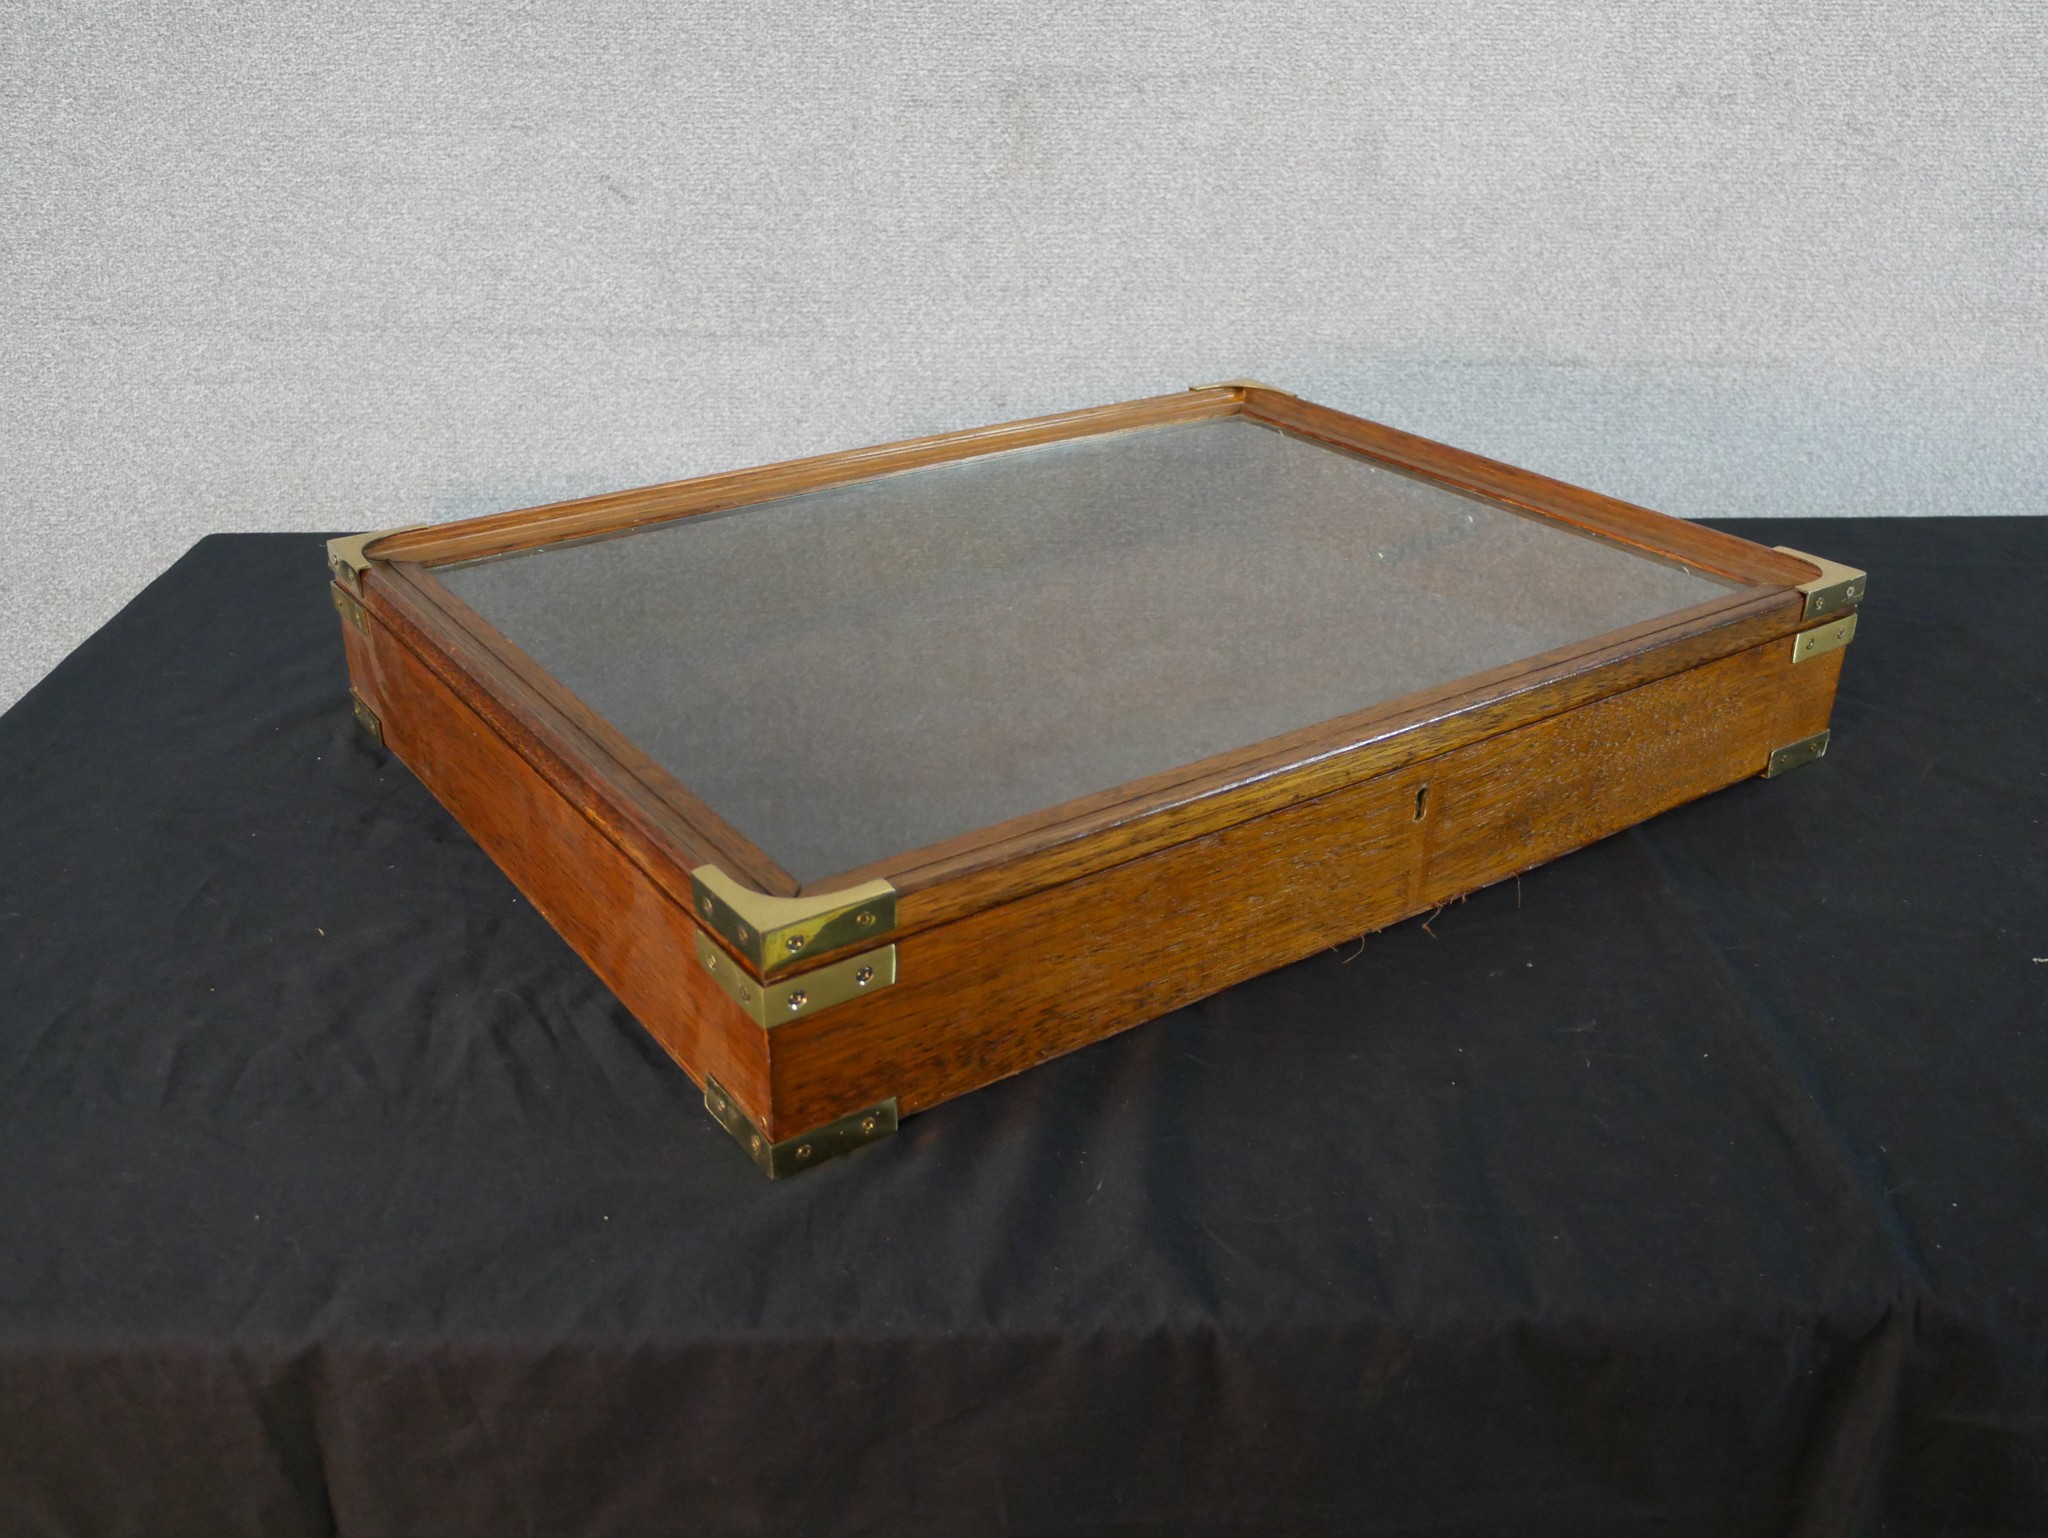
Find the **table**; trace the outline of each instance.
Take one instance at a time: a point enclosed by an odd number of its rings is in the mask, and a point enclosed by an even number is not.
[[[1731,529],[1868,567],[1873,581],[1823,764],[1732,788],[1564,860],[908,1121],[899,1136],[787,1183],[765,1183],[688,1083],[418,784],[353,726],[317,537],[207,538],[0,721],[0,1530],[10,1534],[1162,1534],[1984,1532],[2048,1523],[2048,519],[1731,523]]]

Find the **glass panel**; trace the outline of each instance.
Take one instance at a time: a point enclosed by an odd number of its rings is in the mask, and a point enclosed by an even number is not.
[[[441,569],[448,586],[800,880],[813,880],[1719,597],[1723,584],[1235,416],[1014,451],[659,525],[629,534]]]

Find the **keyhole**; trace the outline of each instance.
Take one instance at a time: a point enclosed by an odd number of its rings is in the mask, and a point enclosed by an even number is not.
[[[1430,787],[1426,782],[1418,788],[1415,796],[1414,809],[1414,820],[1419,822],[1425,817]]]

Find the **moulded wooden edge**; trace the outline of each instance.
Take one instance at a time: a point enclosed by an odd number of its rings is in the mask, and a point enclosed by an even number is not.
[[[1795,586],[1820,574],[1811,564],[1759,544],[1467,451],[1276,391],[1247,388],[1242,411],[1260,421],[1345,449],[1382,463],[1700,570],[1752,585]]]
[[[398,532],[365,548],[371,559],[445,564],[566,541],[603,537],[654,523],[713,512],[935,465],[1049,443],[1235,414],[1242,409],[1244,391],[1213,387],[849,450]]]
[[[867,447],[395,532],[365,548],[371,559],[444,564],[548,544],[625,532],[656,522],[727,509],[903,471],[1058,441],[1242,413],[1257,420],[1642,551],[1749,584],[1796,585],[1820,575],[1810,563],[1752,542],[1254,383],[1232,383]]]

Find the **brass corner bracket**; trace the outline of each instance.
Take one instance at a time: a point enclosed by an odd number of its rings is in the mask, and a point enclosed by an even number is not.
[[[361,578],[370,569],[370,558],[366,553],[366,546],[388,537],[423,527],[420,523],[340,537],[327,541],[327,556],[329,568],[337,584],[358,594],[361,590]]]
[[[1852,612],[1843,617],[1796,634],[1793,639],[1792,660],[1795,664],[1846,646],[1855,635],[1858,623],[1858,613]]]
[[[834,892],[793,897],[772,896],[747,889],[713,865],[698,865],[691,873],[693,908],[697,916],[766,978],[785,971],[811,955],[878,937],[894,929],[897,921],[897,891],[881,879]]]
[[[1867,590],[1867,572],[1786,546],[1776,546],[1777,551],[1819,567],[1822,576],[1796,587],[1806,597],[1802,618],[1810,620],[1833,614],[1858,604]]]
[[[349,696],[354,715],[359,726],[375,745],[381,748],[386,745],[381,719],[358,692],[351,688]]]
[[[367,611],[360,599],[337,582],[331,582],[330,594],[334,607],[345,623],[365,637],[370,633]]]
[[[1831,730],[1824,729],[1817,734],[1780,747],[1770,753],[1763,777],[1773,778],[1816,761],[1825,756],[1831,737]]]
[[[888,988],[897,981],[897,952],[893,943],[767,983],[748,974],[700,928],[694,933],[698,961],[721,988],[756,1024],[767,1030],[806,1017],[854,998]]]
[[[775,1180],[803,1170],[899,1130],[898,1101],[893,1097],[776,1143],[767,1138],[716,1080],[707,1075],[705,1082],[705,1105],[712,1116],[736,1139],[768,1177]]]

